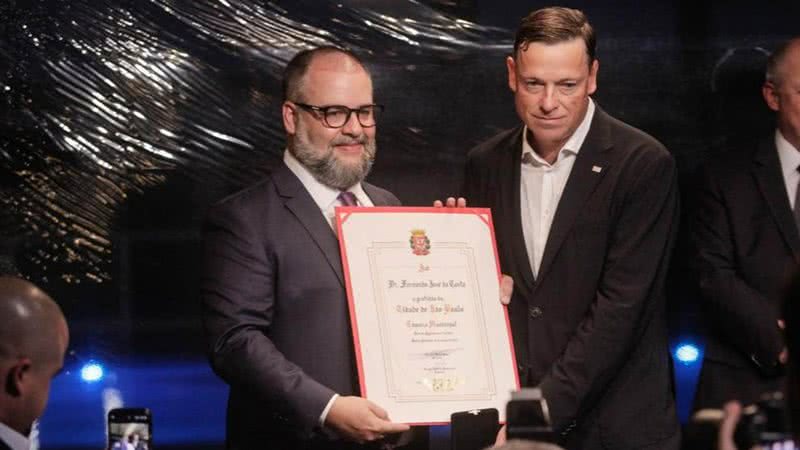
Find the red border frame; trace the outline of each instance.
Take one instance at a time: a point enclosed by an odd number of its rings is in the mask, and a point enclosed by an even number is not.
[[[360,388],[362,397],[367,398],[367,394],[364,379],[363,365],[358,328],[358,324],[354,308],[347,252],[342,238],[343,234],[342,224],[354,213],[426,213],[449,214],[470,214],[477,215],[490,229],[492,243],[498,280],[502,279],[494,228],[490,208],[473,208],[465,207],[461,208],[439,207],[347,207],[337,206],[335,210],[337,234],[342,262],[354,345]],[[517,389],[520,389],[519,373],[516,369],[517,364],[507,305],[503,305],[506,327]],[[451,422],[421,422],[419,423],[407,423],[412,426],[446,425]]]

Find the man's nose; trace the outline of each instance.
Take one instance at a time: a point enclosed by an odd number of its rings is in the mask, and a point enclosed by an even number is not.
[[[555,110],[558,106],[557,94],[556,90],[554,86],[547,86],[540,100],[540,108],[544,113],[549,113]]]
[[[357,111],[351,111],[345,123],[342,128],[342,133],[351,136],[360,136],[363,132],[363,128],[358,120],[357,115]]]

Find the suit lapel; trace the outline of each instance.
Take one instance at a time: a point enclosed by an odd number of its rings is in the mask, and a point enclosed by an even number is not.
[[[800,259],[800,239],[787,194],[780,163],[774,143],[765,140],[760,143],[758,150],[754,156],[753,174],[772,215],[786,243],[793,253],[796,260]]]
[[[330,266],[343,286],[344,282],[338,241],[331,227],[326,221],[319,208],[303,185],[285,164],[281,163],[272,173],[272,178],[278,193],[283,199],[286,207],[301,223],[325,257]]]
[[[368,196],[372,202],[374,206],[390,206],[391,202],[383,195],[381,191],[374,186],[366,182],[362,182],[361,184],[364,191]]]
[[[612,146],[608,124],[608,116],[597,106],[590,129],[576,158],[560,200],[550,229],[539,271],[539,279],[546,275],[561,246],[570,232],[577,218],[582,212],[588,198],[608,171],[610,166],[610,162],[607,150]]]

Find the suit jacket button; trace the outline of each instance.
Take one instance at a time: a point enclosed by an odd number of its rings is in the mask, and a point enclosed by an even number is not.
[[[536,306],[529,308],[529,313],[532,318],[538,318],[542,316],[543,312],[541,308],[537,306]]]

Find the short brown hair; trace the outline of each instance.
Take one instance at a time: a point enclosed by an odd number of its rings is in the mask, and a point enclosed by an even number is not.
[[[514,45],[513,54],[515,58],[520,50],[525,51],[531,42],[541,42],[547,44],[555,44],[579,38],[584,41],[589,59],[589,64],[595,61],[596,39],[593,28],[585,14],[580,10],[562,7],[548,7],[533,11],[529,15],[522,19],[520,27],[517,32]]]
[[[768,58],[766,70],[766,81],[776,85],[780,84],[779,66],[782,64],[787,54],[792,47],[800,44],[800,36],[791,39],[781,44]]]
[[[301,101],[302,81],[311,63],[316,56],[320,56],[332,53],[339,53],[351,59],[364,69],[369,75],[369,72],[359,57],[352,52],[348,50],[334,46],[322,46],[311,49],[309,49],[298,52],[289,62],[284,70],[282,85],[283,96],[283,100],[297,101]]]

